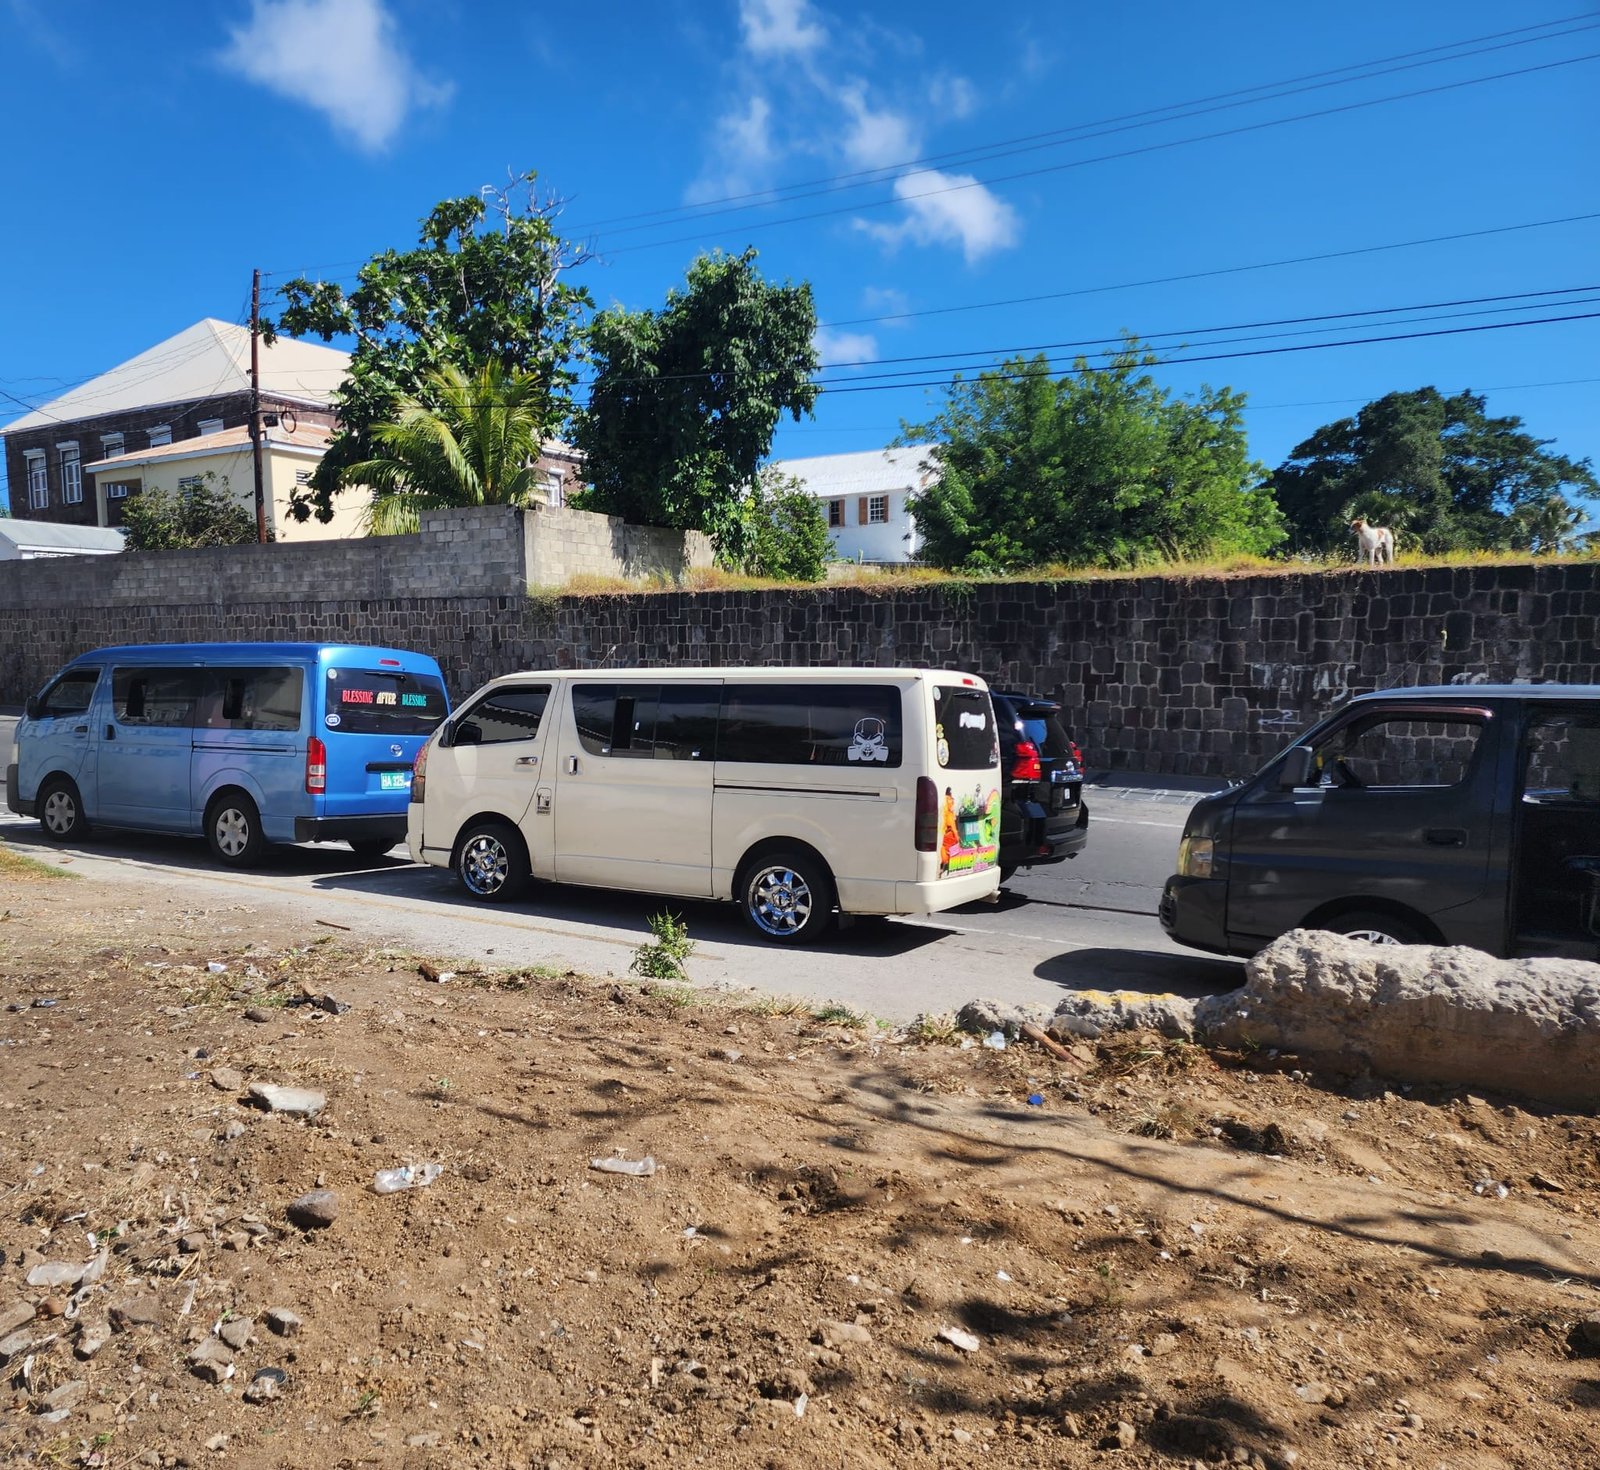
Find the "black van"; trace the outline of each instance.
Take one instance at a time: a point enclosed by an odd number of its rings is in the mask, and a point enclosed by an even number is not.
[[[1242,785],[1200,801],[1189,815],[1179,849],[1178,871],[1166,884],[1159,912],[1163,928],[1177,942],[1216,953],[1249,955],[1296,926],[1332,930],[1383,943],[1463,944],[1498,955],[1555,954],[1600,959],[1600,686],[1483,685],[1399,689],[1361,696],[1317,724]]]

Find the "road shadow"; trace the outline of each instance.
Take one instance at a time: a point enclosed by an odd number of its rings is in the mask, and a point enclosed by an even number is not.
[[[1135,991],[1150,994],[1174,994],[1194,999],[1235,990],[1244,983],[1243,961],[1199,954],[1174,954],[1148,950],[1090,947],[1061,953],[1035,966],[1034,975],[1069,990]]]

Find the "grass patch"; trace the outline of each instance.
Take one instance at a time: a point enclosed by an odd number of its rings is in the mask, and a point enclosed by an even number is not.
[[[919,1044],[956,1045],[961,1035],[955,1014],[950,1012],[918,1016],[907,1031],[908,1037]]]
[[[80,875],[46,862],[19,853],[5,844],[0,842],[0,877],[27,879],[76,879]]]
[[[871,1017],[840,1004],[832,1003],[817,1007],[810,1012],[813,1019],[819,1023],[839,1025],[853,1029],[867,1029],[871,1024]]]

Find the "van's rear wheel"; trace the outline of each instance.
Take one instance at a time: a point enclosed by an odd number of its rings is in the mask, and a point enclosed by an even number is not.
[[[377,837],[376,839],[351,839],[348,844],[355,857],[363,861],[372,861],[384,856],[395,846],[395,842]]]
[[[799,852],[778,852],[764,856],[747,866],[740,889],[740,904],[746,919],[763,938],[782,943],[801,944],[817,939],[834,925],[834,893],[830,875],[819,861]]]
[[[41,826],[46,837],[55,842],[65,843],[79,841],[88,835],[89,825],[83,813],[81,798],[75,784],[65,777],[58,777],[45,783],[39,794],[37,809]]]
[[[208,806],[205,818],[205,833],[213,856],[222,864],[233,867],[251,867],[258,862],[266,846],[258,808],[247,794],[237,791],[227,791],[216,796]]]
[[[1317,926],[1325,930],[1379,945],[1399,945],[1428,944],[1434,941],[1418,925],[1374,911],[1354,911],[1336,917]]]
[[[530,874],[529,861],[520,835],[506,823],[488,821],[475,824],[464,833],[457,847],[456,872],[463,887],[476,899],[486,902],[505,902],[515,897],[526,887]]]

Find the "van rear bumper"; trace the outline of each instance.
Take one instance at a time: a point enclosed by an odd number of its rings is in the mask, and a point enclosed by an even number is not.
[[[296,817],[294,821],[294,842],[329,841],[367,842],[387,839],[392,846],[406,839],[406,817],[404,813],[392,814],[318,818]]]
[[[26,801],[20,796],[19,781],[19,768],[17,763],[10,763],[6,769],[6,805],[11,812],[20,816],[37,817],[37,802],[30,800]]]
[[[980,872],[949,875],[930,882],[896,882],[895,887],[895,912],[907,914],[941,912],[990,897],[999,891],[999,868],[991,867]]]

